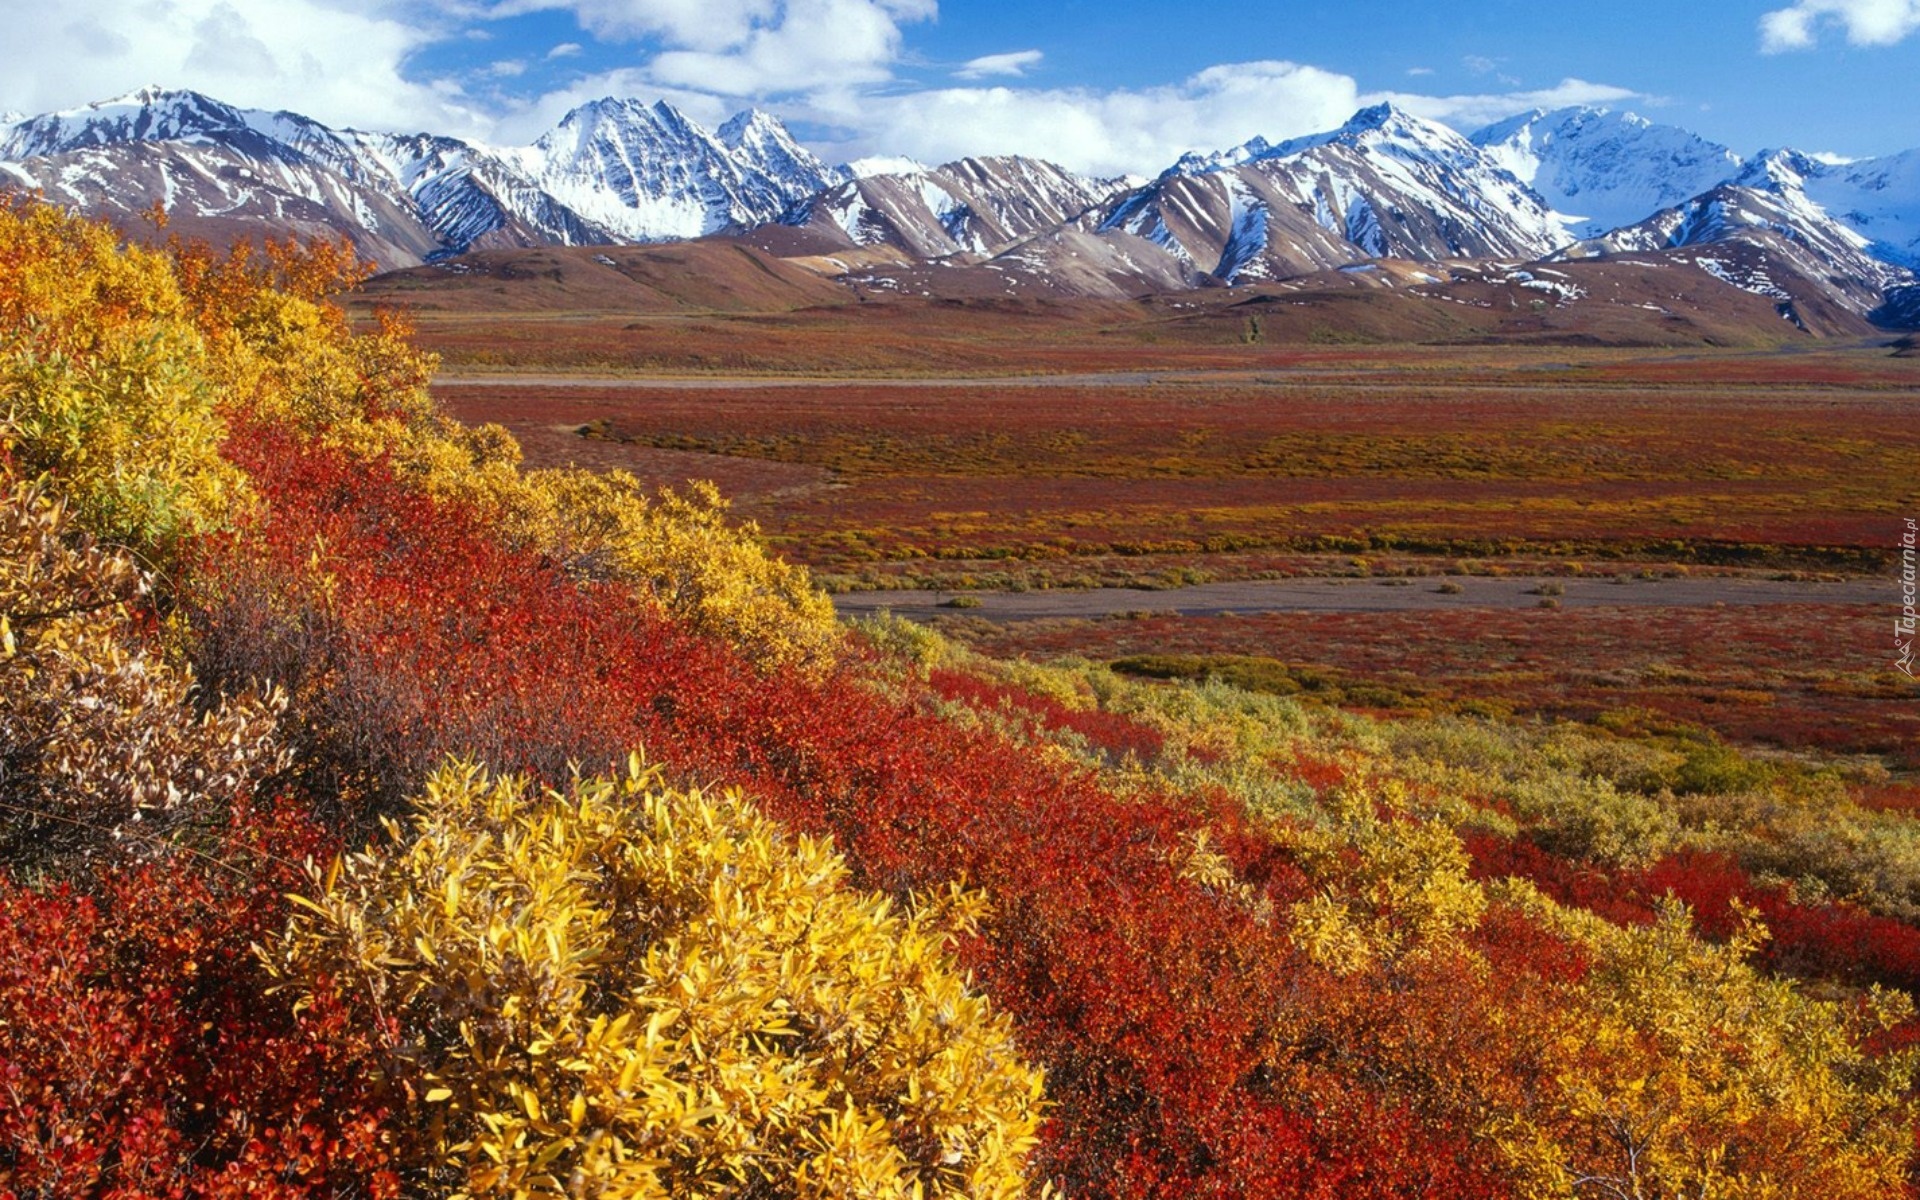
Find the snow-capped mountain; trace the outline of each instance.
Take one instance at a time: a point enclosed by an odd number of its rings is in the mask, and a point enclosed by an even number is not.
[[[1338,130],[1271,145],[1261,138],[1217,155],[1188,155],[1156,181],[1121,198],[1098,222],[1099,233],[1132,235],[1187,263],[1193,271],[1229,283],[1299,274],[1370,258],[1540,257],[1568,240],[1562,223],[1541,199],[1479,148],[1452,130],[1387,104],[1363,109]]]
[[[1852,313],[1908,320],[1920,257],[1920,151],[1849,163],[1775,150],[1747,159],[1692,132],[1590,107],[1524,114],[1465,136],[1387,104],[1364,109],[1338,129],[1276,144],[1260,137],[1223,151],[1189,153],[1155,179],[1087,180],[1058,165],[1022,157],[974,157],[937,167],[885,156],[831,168],[797,142],[776,117],[748,109],[712,132],[667,104],[608,98],[579,106],[531,146],[499,148],[448,136],[336,130],[298,114],[238,108],[196,93],[151,88],[67,112],[0,118],[0,186],[30,187],[65,205],[126,219],[160,203],[183,232],[220,241],[264,233],[346,237],[382,267],[409,265],[479,249],[665,241],[751,230],[767,250],[877,288],[881,266],[965,268],[981,293],[1137,296],[1149,292],[1293,278],[1386,259],[1530,261],[1611,254],[1660,254],[1809,313],[1808,287]]]
[[[1566,256],[1739,246],[1740,252],[1695,254],[1699,266],[1746,290],[1785,301],[1785,292],[1774,276],[1784,270],[1817,282],[1830,299],[1859,314],[1883,310],[1888,290],[1910,282],[1910,270],[1920,264],[1920,150],[1879,159],[1834,163],[1788,150],[1762,152],[1751,159],[1677,127],[1654,124],[1632,114],[1575,108],[1526,114],[1478,131],[1472,139],[1569,217],[1584,240],[1566,250]]]
[[[1884,157],[1846,162],[1830,162],[1789,151],[1762,153],[1748,174],[1759,186],[1794,188],[1829,216],[1866,240],[1867,252],[1880,260],[1913,269],[1920,269],[1920,149]]]
[[[992,256],[1020,241],[1069,222],[1100,205],[1111,188],[1083,178],[1045,160],[1008,156],[964,159],[939,167],[863,175],[826,190],[791,210],[783,220],[846,246],[891,246],[921,258],[943,258],[957,254]]]
[[[238,109],[194,92],[149,88],[113,100],[0,126],[0,174],[85,211],[126,215],[162,202],[185,229],[222,239],[254,231],[346,236],[381,266],[405,265],[474,248],[674,240],[774,219],[793,203],[841,179],[794,141],[777,119],[752,110],[738,115],[716,137],[667,105],[605,100],[577,108],[534,146],[506,149],[431,134],[393,135],[333,129],[293,113]]]
[[[1857,314],[1865,315],[1881,307],[1889,290],[1914,281],[1910,272],[1871,256],[1869,240],[1832,218],[1799,187],[1797,179],[1776,160],[1757,160],[1741,178],[1747,182],[1724,184],[1641,221],[1568,248],[1562,256],[1575,259],[1596,254],[1692,250],[1695,264],[1741,289],[1785,301],[1790,298],[1770,267],[1777,262],[1807,280],[1816,281],[1830,297]],[[1727,252],[1738,246],[1758,249],[1758,256],[1744,253],[1729,259]]]
[[[776,118],[752,110],[737,115],[715,136],[663,101],[649,106],[636,100],[606,99],[579,106],[530,148],[508,154],[545,192],[584,217],[632,242],[693,238],[729,227],[745,227],[773,222],[793,204],[841,178],[795,142]]]
[[[1728,148],[1676,127],[1655,124],[1634,114],[1578,106],[1554,111],[1535,110],[1478,130],[1470,140],[1564,216],[1577,236],[1590,237],[1646,219],[1650,214],[1678,204],[1734,177],[1744,166],[1741,157]]]

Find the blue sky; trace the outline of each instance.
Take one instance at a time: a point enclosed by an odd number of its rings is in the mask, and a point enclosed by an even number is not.
[[[608,94],[666,98],[709,124],[750,102],[779,113],[830,158],[889,152],[931,160],[996,150],[1043,154],[1085,171],[1156,171],[1182,152],[1316,131],[1383,97],[1465,129],[1529,107],[1596,102],[1687,127],[1746,152],[1775,144],[1861,157],[1920,145],[1920,0],[1621,0],[1417,0],[1157,0],[430,0],[405,4],[380,0],[0,0],[13,53],[0,72],[0,108],[31,112],[74,106],[150,83],[194,87],[238,104],[294,109],[333,123],[397,129],[433,128],[508,143],[531,140],[575,103]]]

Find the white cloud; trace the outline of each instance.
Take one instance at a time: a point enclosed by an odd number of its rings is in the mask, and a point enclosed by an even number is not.
[[[1531,107],[1646,99],[1627,89],[1570,80],[1546,90],[1440,97],[1384,93],[1365,97],[1351,76],[1286,60],[1222,64],[1166,85],[1116,89],[973,85],[908,91],[893,75],[905,57],[904,28],[936,16],[936,0],[377,0],[163,0],[138,6],[119,0],[0,0],[0,20],[16,50],[0,75],[0,110],[47,111],[120,94],[147,83],[191,87],[239,105],[292,108],[334,125],[449,132],[509,142],[530,142],[578,103],[606,96],[663,98],[709,126],[755,101],[830,133],[817,149],[839,159],[887,153],[936,163],[971,154],[1018,153],[1050,158],[1079,171],[1104,174],[1159,171],[1187,151],[1225,148],[1258,136],[1276,139],[1334,128],[1363,103],[1390,98],[1423,115],[1469,127]],[[541,57],[506,56],[467,68],[458,81],[409,78],[407,68],[425,48],[487,34],[491,20],[537,10],[566,10],[597,38],[639,42],[631,65],[576,80],[544,96],[503,88]],[[957,70],[963,79],[1017,78],[1045,60],[1041,50],[1020,50],[976,58]],[[583,55],[585,38],[548,49],[548,62]]]
[[[1017,153],[1047,158],[1082,172],[1105,174],[1160,171],[1188,150],[1232,146],[1258,135],[1276,139],[1339,126],[1359,105],[1357,84],[1348,76],[1289,62],[1267,61],[1214,66],[1180,83],[1141,89],[1080,89],[950,88],[891,95],[840,94],[812,96],[803,115],[850,131],[831,151],[843,157],[885,152],[937,163],[972,154]]]
[[[290,107],[327,122],[381,128],[436,126],[456,133],[484,128],[484,121],[453,85],[424,85],[406,80],[401,68],[412,53],[449,33],[443,16],[427,5],[394,10],[379,0],[181,0],[135,5],[113,0],[0,0],[0,21],[12,48],[0,73],[0,108],[39,112],[78,106],[153,84],[196,89],[231,103],[274,109]]]
[[[901,53],[903,24],[932,19],[937,13],[936,0],[502,0],[492,15],[509,15],[542,10],[568,10],[596,38],[612,41],[656,40],[665,47],[639,69],[640,75],[666,88],[692,88],[732,96],[753,97],[800,92],[829,86],[885,82]]]
[[[1657,99],[1626,88],[1569,78],[1551,88],[1515,92],[1437,96],[1391,92],[1369,95],[1365,101],[1389,100],[1415,115],[1445,122],[1467,132],[1510,116],[1533,109],[1550,109],[1586,105],[1602,106],[1634,101],[1644,104],[1659,104]]]
[[[956,79],[975,80],[993,76],[1024,76],[1030,68],[1038,65],[1044,58],[1043,52],[1038,50],[1026,50],[983,56],[970,60],[954,72]]]
[[[586,31],[601,40],[628,41],[654,36],[679,46],[715,52],[739,45],[756,27],[777,23],[781,5],[775,0],[505,0],[491,9],[494,16],[507,16],[546,10],[570,11]]]
[[[1417,77],[1430,76],[1436,73],[1434,68],[1429,67],[1420,66],[1409,68],[1406,73],[1408,76]]]
[[[1885,46],[1900,42],[1920,28],[1920,0],[1797,0],[1789,7],[1765,13],[1759,22],[1763,51],[1773,53],[1810,48],[1818,42],[1823,27],[1839,25],[1850,43],[1862,46]]]

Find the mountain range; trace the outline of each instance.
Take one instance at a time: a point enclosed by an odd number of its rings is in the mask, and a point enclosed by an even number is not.
[[[1746,156],[1678,127],[1590,107],[1525,113],[1467,135],[1383,103],[1320,135],[1187,154],[1155,178],[1091,179],[1038,159],[997,155],[932,166],[891,158],[831,167],[801,145],[775,116],[748,109],[711,132],[668,104],[609,98],[579,106],[530,146],[502,147],[427,133],[404,135],[333,129],[297,114],[236,108],[191,91],[149,89],[70,111],[0,119],[0,182],[88,212],[125,219],[161,203],[175,228],[220,242],[262,233],[344,236],[383,269],[514,247],[640,244],[726,234],[874,295],[960,289],[970,294],[1122,297],[1279,281],[1400,261],[1429,269],[1379,272],[1376,279],[1418,288],[1463,264],[1572,264],[1590,260],[1677,263],[1776,304],[1780,316],[1805,328],[1809,305],[1904,328],[1920,313],[1920,150],[1851,163],[1777,149]]]

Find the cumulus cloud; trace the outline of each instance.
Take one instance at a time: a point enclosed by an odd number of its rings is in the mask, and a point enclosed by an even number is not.
[[[39,113],[107,98],[150,83],[194,88],[232,103],[269,108],[294,107],[325,122],[380,128],[435,126],[456,132],[479,130],[485,122],[454,85],[412,83],[402,72],[409,56],[448,33],[447,17],[427,5],[395,10],[379,0],[171,0],[163,4],[128,5],[117,0],[0,0],[0,20],[14,49],[0,74],[0,108]]]
[[[953,73],[958,79],[975,80],[993,76],[1024,76],[1030,68],[1038,65],[1044,58],[1043,52],[1036,49],[982,56],[968,61]]]
[[[1760,19],[1762,49],[1771,54],[1816,46],[1822,30],[1837,25],[1851,44],[1863,46],[1882,46],[1896,44],[1920,29],[1920,0],[1798,0],[1789,7],[1769,12]]]
[[[733,96],[756,97],[796,93],[822,87],[879,83],[887,80],[902,51],[902,25],[935,17],[937,0],[504,0],[489,11],[496,17],[543,10],[570,11],[585,29],[603,41],[653,40],[663,47],[640,67],[639,74],[665,88],[690,88]]]
[[[848,157],[874,153],[901,154],[936,163],[971,154],[1016,153],[1052,159],[1076,170],[1102,174],[1159,171],[1187,150],[1219,148],[1258,136],[1284,137],[1337,127],[1359,106],[1357,85],[1351,77],[1292,62],[1264,61],[1215,66],[1176,84],[1136,89],[949,88],[884,95],[845,93],[810,97],[805,117],[850,131],[834,151]]]
[[[751,102],[798,122],[822,153],[842,160],[883,153],[937,162],[972,154],[1017,153],[1049,158],[1082,172],[1106,174],[1158,172],[1188,150],[1216,150],[1260,136],[1275,140],[1337,127],[1363,104],[1391,98],[1411,111],[1467,128],[1528,108],[1646,99],[1627,89],[1570,79],[1551,89],[1440,97],[1362,91],[1349,75],[1291,61],[1230,62],[1165,85],[1132,88],[1032,87],[1017,81],[1045,59],[1034,48],[983,56],[959,66],[957,85],[918,90],[899,79],[908,27],[936,16],[936,0],[422,0],[174,0],[131,6],[116,0],[0,0],[0,16],[17,51],[0,76],[0,110],[45,111],[117,95],[147,83],[192,87],[236,104],[293,108],[331,124],[476,135],[503,142],[530,142],[581,102],[611,96],[664,99],[710,127]],[[633,48],[629,65],[577,79],[542,95],[512,84],[535,74],[539,51],[475,62],[456,77],[423,80],[409,73],[429,47],[484,37],[495,20],[536,11],[567,11],[602,48],[613,41]],[[585,55],[584,38],[546,50],[545,62]],[[1796,8],[1841,7],[1840,0],[1801,0]],[[1490,86],[1499,65],[1487,61]]]
[[[1569,78],[1551,88],[1510,92],[1437,96],[1392,92],[1374,94],[1366,97],[1367,101],[1389,100],[1415,115],[1447,123],[1463,130],[1469,131],[1531,109],[1549,109],[1586,105],[1602,106],[1629,102],[1658,103],[1657,99],[1627,88]]]

